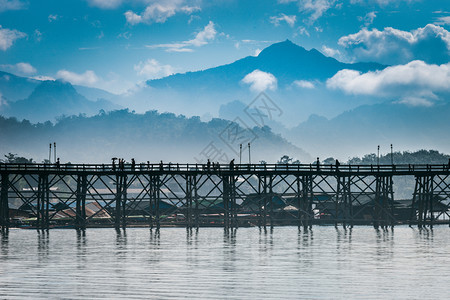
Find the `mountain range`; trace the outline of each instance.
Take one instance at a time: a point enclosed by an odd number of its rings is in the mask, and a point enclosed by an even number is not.
[[[258,56],[249,56],[229,64],[205,70],[173,75],[158,79],[149,80],[123,95],[114,95],[102,90],[79,86],[73,86],[69,83],[58,81],[40,81],[30,78],[25,78],[2,72],[0,76],[0,114],[7,117],[25,118],[33,122],[54,121],[64,115],[68,116],[82,113],[91,116],[125,107],[142,114],[150,110],[179,114],[181,118],[200,116],[203,126],[212,126],[210,122],[217,117],[226,120],[234,121],[247,130],[266,125],[272,128],[273,135],[269,137],[272,156],[279,151],[273,151],[279,134],[310,154],[285,146],[279,148],[281,152],[291,150],[306,159],[317,156],[332,156],[344,159],[363,153],[371,153],[379,145],[387,151],[391,143],[399,150],[411,150],[429,148],[450,152],[450,143],[445,137],[450,128],[446,117],[450,111],[448,95],[432,105],[422,106],[406,105],[394,98],[345,94],[341,91],[327,88],[327,80],[341,70],[349,69],[364,73],[369,71],[378,72],[388,66],[372,63],[344,63],[325,56],[315,49],[307,50],[287,40],[272,45],[261,51]],[[172,136],[171,132],[178,130],[176,123],[157,129],[156,123],[145,123],[146,130],[159,130],[161,135],[156,139],[164,141],[164,136]],[[272,116],[268,110],[263,123],[251,116],[258,115],[261,98],[277,109]],[[105,126],[106,118],[91,122],[93,131],[98,126]],[[127,118],[118,118],[117,132],[126,126]],[[198,150],[196,144],[201,144],[201,138],[190,144],[194,152]],[[52,130],[56,136],[60,127],[58,122]],[[221,135],[213,125],[215,136]],[[168,142],[158,147],[170,147]],[[66,124],[64,134],[70,132]],[[74,120],[71,125],[76,132]],[[136,122],[135,126],[145,126]],[[9,144],[9,139],[1,141]],[[186,133],[182,136],[193,137]],[[113,135],[109,140],[115,140]]]
[[[328,79],[342,69],[350,69],[364,72],[378,70],[385,68],[386,66],[375,63],[360,63],[350,64],[340,62],[333,58],[324,56],[322,53],[315,49],[308,50],[287,40],[286,41],[274,44],[264,49],[256,56],[249,56],[229,64],[201,71],[173,75],[159,79],[151,80],[146,81],[149,87],[156,88],[189,89],[214,89],[219,85],[230,88],[236,88],[242,79],[248,74],[256,70],[260,70],[274,75],[281,87],[291,85],[295,80],[322,81]]]

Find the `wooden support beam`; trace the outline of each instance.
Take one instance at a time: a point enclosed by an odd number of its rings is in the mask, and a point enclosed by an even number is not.
[[[2,229],[5,229],[9,227],[9,205],[8,201],[9,201],[8,197],[9,181],[9,177],[7,173],[2,173],[1,176],[1,181],[0,202],[0,225]]]

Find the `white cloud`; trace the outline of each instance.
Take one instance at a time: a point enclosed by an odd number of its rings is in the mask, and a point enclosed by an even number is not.
[[[55,79],[54,77],[43,75],[36,75],[38,76],[34,76],[30,78],[41,81],[47,81],[49,80],[54,81]]]
[[[261,71],[257,69],[252,72],[246,75],[242,80],[243,83],[251,85],[250,86],[250,90],[254,91],[255,92],[261,92],[267,90],[276,90],[277,88],[277,80],[275,76],[273,74]]]
[[[80,85],[98,88],[102,89],[114,94],[119,94],[124,92],[134,85],[135,83],[128,80],[128,79],[121,77],[118,73],[110,72],[103,77],[97,76],[94,71],[88,70],[83,73],[76,73],[71,71],[65,70],[59,70],[54,78],[63,80],[75,85]],[[53,79],[53,77],[41,76],[42,80]]]
[[[152,79],[164,77],[170,75],[174,73],[174,69],[172,66],[168,65],[164,65],[160,64],[157,60],[153,59],[149,59],[146,61],[142,61],[135,65],[134,68],[138,75],[147,77],[148,79]]]
[[[366,27],[372,24],[375,18],[376,18],[376,13],[378,12],[373,11],[372,12],[368,12],[364,17],[358,17],[358,20],[362,22],[364,22],[364,24]]]
[[[84,73],[80,74],[66,70],[59,70],[56,75],[58,79],[62,79],[71,83],[71,84],[82,85],[92,86],[99,82],[99,78],[98,77],[95,73],[94,71],[88,70]]]
[[[350,3],[353,4],[357,4],[355,3],[361,4],[365,4],[365,2],[369,3],[370,2],[374,2],[378,4],[380,6],[385,6],[391,4],[397,4],[401,2],[412,2],[423,1],[421,0],[351,0]]]
[[[143,23],[164,23],[169,18],[173,16],[177,13],[184,13],[189,15],[197,11],[202,10],[197,6],[192,6],[186,5],[184,0],[166,0],[162,1],[155,1],[146,7],[144,11],[140,15],[130,10],[124,14],[128,23],[132,25]]]
[[[37,28],[34,32],[34,37],[37,42],[40,42],[42,39],[42,34]]]
[[[438,25],[450,25],[450,16],[444,16],[442,17],[438,17],[436,20],[435,24]]]
[[[424,97],[416,96],[407,96],[403,98],[400,100],[396,102],[398,103],[405,104],[411,106],[420,106],[429,107],[433,106],[433,102],[428,99]],[[435,97],[430,97],[433,98]]]
[[[330,9],[335,2],[335,0],[302,0],[304,1],[299,1],[299,5],[300,9],[304,11],[311,12],[310,21],[313,22],[317,20],[319,18],[329,9]]]
[[[25,2],[18,0],[0,0],[0,12],[11,10],[19,10],[25,8],[26,4]]]
[[[255,50],[253,56],[257,57],[261,52],[262,50],[258,48],[258,49]]]
[[[215,39],[217,32],[215,28],[215,24],[211,21],[204,27],[204,29],[197,33],[194,39],[177,43],[150,45],[146,46],[149,48],[166,48],[166,51],[171,52],[191,52],[194,50],[189,47],[195,46],[193,47],[198,47],[203,46],[207,44],[211,41]]]
[[[296,16],[294,15],[290,15],[290,16],[283,13],[282,13],[278,16],[274,16],[270,17],[270,22],[274,24],[275,26],[279,26],[282,21],[286,22],[290,27],[293,27],[295,24],[296,20]]]
[[[392,98],[397,98],[402,103],[407,103],[411,105],[428,104],[437,99],[439,93],[450,93],[450,63],[440,65],[428,64],[422,61],[413,61],[407,64],[389,67],[381,71],[363,73],[353,70],[341,70],[331,78],[327,80],[327,87],[331,89],[340,89],[349,94],[377,96]]]
[[[297,2],[298,7],[300,12],[304,12],[308,14],[310,14],[309,20],[311,24],[315,22],[318,19],[329,9],[335,4],[336,0],[278,0],[278,2],[284,4],[293,2]]]
[[[344,46],[354,60],[365,61],[374,61],[387,64],[391,64],[406,63],[412,60],[420,59],[430,63],[444,63],[450,61],[450,32],[442,27],[432,24],[425,25],[425,27],[410,31],[404,31],[388,27],[381,31],[376,29],[370,30],[364,28],[357,33],[339,38],[339,45]]]
[[[23,38],[27,36],[26,34],[16,30],[5,29],[0,26],[0,50],[6,51],[9,47],[10,48],[17,39]]]
[[[299,26],[298,31],[300,35],[305,35],[309,37],[310,35],[308,31],[305,27],[300,27]]]
[[[112,9],[116,8],[120,5],[121,5],[123,1],[121,0],[87,0],[91,6],[94,6],[103,9]]]
[[[56,15],[51,14],[48,16],[48,20],[50,23],[56,21],[60,18],[59,16],[55,14]]]
[[[215,24],[211,21],[209,21],[208,25],[205,26],[203,30],[198,33],[197,34],[195,38],[186,42],[189,45],[198,46],[196,47],[202,46],[207,44],[209,40],[213,40],[218,32],[215,29]]]
[[[328,47],[324,45],[322,47],[322,52],[327,56],[331,57],[335,57],[335,58],[340,56],[341,54],[339,50]]]
[[[329,9],[333,7],[337,0],[278,0],[278,3],[286,4],[288,3],[297,2],[298,7],[300,12],[304,12],[310,14],[309,21],[312,24],[318,19]]]
[[[297,80],[293,82],[294,85],[298,87],[303,88],[311,89],[315,88],[315,86],[313,82],[304,80]]]
[[[37,71],[31,64],[23,62],[18,63],[13,65],[9,64],[4,65],[0,65],[0,69],[1,68],[5,70],[10,71],[16,74],[23,75],[30,75],[36,73]]]

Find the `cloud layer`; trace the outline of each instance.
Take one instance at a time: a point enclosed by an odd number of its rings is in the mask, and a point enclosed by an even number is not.
[[[2,28],[0,24],[0,50],[1,50],[5,51],[10,48],[17,39],[23,38],[27,36],[26,34],[16,30],[14,30],[3,28]]]
[[[251,85],[250,86],[250,90],[256,92],[261,92],[267,90],[276,90],[277,88],[277,80],[275,76],[273,74],[261,71],[257,69],[252,72],[246,75],[242,80],[243,83]]]
[[[296,21],[296,16],[294,15],[286,15],[282,13],[278,16],[274,16],[270,17],[270,22],[274,24],[275,26],[279,26],[280,24],[280,22],[285,22],[291,27],[293,27],[295,25]]]
[[[0,0],[0,12],[11,10],[17,10],[25,8],[26,4],[25,2],[18,0]]]
[[[96,75],[94,71],[90,70],[88,70],[84,73],[80,74],[66,70],[61,70],[57,72],[57,77],[58,79],[62,79],[71,83],[71,84],[82,85],[92,86],[98,82],[99,80],[98,76]]]
[[[432,24],[425,25],[425,27],[410,31],[404,31],[389,27],[385,28],[381,31],[376,29],[370,30],[364,28],[357,33],[348,35],[340,38],[338,43],[347,49],[350,57],[357,61],[374,61],[386,64],[393,64],[406,63],[413,60],[422,60],[428,63],[441,64],[450,61],[450,32],[442,27]]]
[[[143,76],[144,76],[148,79],[153,79],[168,76],[174,73],[174,69],[172,66],[168,65],[164,65],[160,64],[157,60],[153,59],[149,59],[146,61],[142,61],[135,65],[134,68],[138,75]]]
[[[146,47],[151,48],[165,48],[167,52],[191,52],[193,51],[192,47],[198,47],[203,46],[207,44],[211,41],[215,39],[217,32],[215,28],[215,24],[211,21],[204,27],[204,29],[197,33],[194,39],[184,41],[177,43],[164,44],[150,45]]]
[[[315,22],[318,19],[328,10],[333,7],[336,2],[336,0],[278,0],[279,3],[286,3],[297,2],[298,7],[300,12],[304,12],[310,15],[309,20],[311,24]]]
[[[21,75],[31,75],[36,73],[37,71],[31,64],[23,62],[18,63],[13,65],[9,64],[4,65],[0,65],[0,68]]]
[[[439,99],[439,94],[444,93],[450,93],[450,63],[438,65],[428,64],[422,61],[413,61],[407,64],[389,67],[381,71],[363,73],[353,70],[341,70],[327,81],[327,87],[331,89],[339,89],[349,94],[377,96],[392,98],[402,103],[413,105],[432,105],[435,101]]]
[[[98,8],[107,9],[113,9],[118,7],[124,1],[120,0],[87,0],[91,6],[100,7]]]
[[[140,15],[130,10],[125,13],[126,20],[129,24],[133,25],[141,23],[164,23],[169,18],[173,16],[178,13],[192,14],[192,13],[201,9],[197,6],[192,6],[188,5],[182,0],[166,0],[162,1],[155,1],[147,6],[144,11]]]

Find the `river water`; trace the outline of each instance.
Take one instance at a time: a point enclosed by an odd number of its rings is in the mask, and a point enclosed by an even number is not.
[[[448,298],[450,290],[450,227],[437,225],[432,231],[399,226],[392,231],[375,230],[371,227],[357,226],[352,230],[315,225],[310,231],[300,231],[295,227],[275,227],[272,232],[251,228],[240,228],[234,231],[225,232],[223,228],[202,228],[190,231],[183,228],[163,228],[158,232],[145,228],[131,228],[119,231],[112,229],[87,229],[84,233],[66,229],[54,229],[47,232],[38,232],[34,230],[12,229],[1,236],[0,269],[0,299],[31,298],[97,299],[128,298],[172,299],[177,298],[200,299],[426,299]]]

